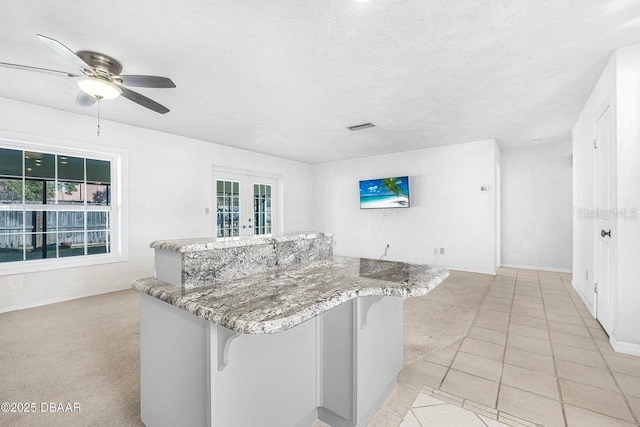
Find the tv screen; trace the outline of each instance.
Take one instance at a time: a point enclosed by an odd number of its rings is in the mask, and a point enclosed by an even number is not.
[[[375,179],[360,181],[359,185],[360,195],[360,205],[361,209],[396,208],[409,208],[409,189],[408,176],[403,177],[395,177]]]

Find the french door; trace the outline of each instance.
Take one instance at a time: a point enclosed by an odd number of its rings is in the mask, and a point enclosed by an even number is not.
[[[219,239],[234,239],[252,237],[260,237],[271,236],[277,232],[277,180],[273,178],[234,173],[214,172],[213,178],[215,214],[214,234]]]

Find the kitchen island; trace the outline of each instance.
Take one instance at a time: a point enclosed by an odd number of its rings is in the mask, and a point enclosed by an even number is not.
[[[141,293],[141,418],[148,427],[179,425],[192,426],[308,426],[319,418],[333,426],[364,426],[396,385],[396,376],[402,365],[402,298],[425,295],[449,275],[444,268],[387,261],[333,256],[331,234],[305,233],[290,236],[221,242],[203,239],[156,242],[156,277],[137,280],[131,285]]]

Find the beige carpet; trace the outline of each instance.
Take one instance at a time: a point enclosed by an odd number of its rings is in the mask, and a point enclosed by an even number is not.
[[[37,413],[0,413],[0,426],[142,426],[139,414],[139,310],[137,291],[121,291],[108,294],[0,315],[0,402],[33,403],[37,404]],[[79,402],[80,413],[41,413],[41,403],[56,403]]]
[[[121,291],[108,294],[0,315],[0,402],[36,403],[37,413],[0,413],[0,426],[140,426],[139,393],[139,311],[137,291]],[[453,272],[448,280],[426,296],[405,300],[405,361],[407,366],[465,336],[493,277],[480,274]],[[400,383],[373,423],[379,426],[398,426],[397,412],[406,411],[420,389],[407,383]],[[41,413],[41,403],[80,403],[80,413]]]

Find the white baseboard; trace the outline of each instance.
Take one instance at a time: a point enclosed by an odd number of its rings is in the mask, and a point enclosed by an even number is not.
[[[595,319],[596,316],[595,311],[593,306],[591,305],[586,297],[580,288],[577,287],[575,282],[572,278],[571,284],[574,289],[580,297],[582,301],[588,310]]]
[[[463,268],[452,267],[437,265],[434,264],[434,266],[443,267],[449,270],[454,271],[464,272],[475,273],[491,275],[496,275],[498,271],[481,270],[461,269]]]
[[[529,265],[509,264],[502,264],[501,267],[532,270],[547,271],[551,272],[572,273],[572,268],[558,268],[554,267],[534,266]]]
[[[28,309],[61,302],[83,298],[97,295],[104,294],[127,289],[131,289],[130,285],[122,285],[114,287],[78,294],[46,300],[21,304],[5,307],[0,307],[0,314],[18,310]]]
[[[640,356],[640,344],[625,342],[617,340],[614,336],[610,337],[610,342],[615,352],[624,354],[636,356]]]

